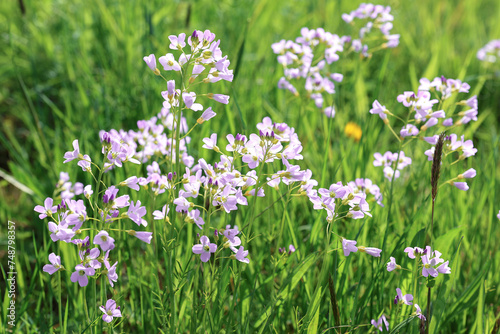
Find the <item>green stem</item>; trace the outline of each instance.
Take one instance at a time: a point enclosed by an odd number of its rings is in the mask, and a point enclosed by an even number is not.
[[[59,324],[60,328],[65,328],[63,327],[62,316],[62,293],[61,276],[61,272],[59,269],[58,276],[59,291],[58,298],[58,304],[59,320]]]

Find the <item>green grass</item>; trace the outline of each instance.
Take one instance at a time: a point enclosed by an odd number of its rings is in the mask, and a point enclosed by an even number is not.
[[[190,252],[196,230],[184,229],[175,251],[179,256],[172,260],[171,228],[159,225],[157,249],[123,235],[117,243],[120,281],[106,292],[121,304],[123,316],[114,332],[160,333],[236,332],[249,333],[322,332],[340,324],[345,326],[342,331],[368,332],[370,320],[386,313],[393,329],[413,312],[408,306],[398,318],[392,302],[398,286],[408,293],[413,283],[409,272],[388,273],[384,266],[392,255],[405,267],[412,267],[402,251],[407,246],[423,245],[430,216],[430,164],[423,152],[430,146],[420,141],[404,149],[414,162],[394,184],[393,195],[379,168],[373,167],[373,152],[397,151],[398,144],[379,118],[368,113],[375,98],[396,114],[403,112],[395,97],[403,91],[418,89],[418,78],[442,75],[467,81],[479,99],[479,120],[456,130],[474,141],[477,155],[442,171],[442,181],[472,167],[479,172],[466,193],[452,187],[441,187],[437,198],[434,226],[434,245],[450,263],[452,274],[439,278],[433,291],[432,333],[491,333],[499,318],[500,290],[499,224],[500,160],[499,156],[500,90],[499,65],[487,68],[475,58],[476,51],[491,39],[500,38],[500,4],[496,1],[464,0],[455,4],[445,1],[389,1],[395,18],[393,32],[401,34],[401,44],[396,48],[375,53],[371,59],[352,59],[338,64],[337,71],[345,75],[334,96],[337,112],[328,135],[328,124],[312,103],[305,103],[276,87],[282,71],[269,45],[282,39],[295,39],[302,27],[322,27],[340,35],[353,33],[339,16],[356,8],[358,3],[335,1],[139,1],[135,2],[94,0],[83,1],[25,0],[26,13],[22,15],[17,1],[0,2],[0,199],[2,281],[7,280],[7,220],[16,221],[17,315],[17,333],[84,332],[101,333],[101,320],[89,326],[100,314],[100,284],[80,288],[69,280],[70,271],[50,276],[41,270],[51,252],[59,253],[66,268],[72,271],[78,257],[71,245],[51,243],[46,222],[41,222],[32,208],[52,194],[60,171],[68,172],[72,181],[91,183],[91,178],[74,165],[62,163],[64,153],[71,149],[71,142],[78,137],[83,152],[99,152],[99,129],[137,129],[136,121],[149,118],[160,112],[165,83],[148,69],[141,58],[153,52],[158,56],[168,52],[168,35],[206,28],[216,33],[236,75],[234,82],[210,86],[232,97],[228,106],[210,104],[219,115],[193,132],[192,156],[213,161],[216,156],[197,144],[216,131],[221,138],[230,133],[252,133],[265,115],[296,128],[304,147],[302,169],[310,168],[322,188],[340,180],[345,183],[359,177],[369,177],[384,190],[384,208],[371,204],[373,218],[335,223],[333,231],[359,243],[384,249],[380,260],[359,253],[345,258],[341,252],[325,252],[341,245],[327,243],[325,215],[314,211],[307,198],[280,199],[281,193],[269,191],[268,197],[230,214],[214,216],[213,227],[245,223],[253,209],[255,216],[249,242],[243,243],[250,252],[251,264],[247,265],[223,259],[216,266],[204,265]],[[105,177],[110,185],[146,168],[127,166]],[[345,136],[342,129],[351,120],[364,130],[359,144]],[[0,327],[6,330],[8,295],[1,284],[2,308]],[[276,249],[293,243],[298,251],[288,258],[279,256]],[[415,300],[423,309],[427,308],[426,291],[423,286],[416,290]],[[418,333],[418,320],[402,324],[401,332]],[[208,281],[216,295],[208,296]]]

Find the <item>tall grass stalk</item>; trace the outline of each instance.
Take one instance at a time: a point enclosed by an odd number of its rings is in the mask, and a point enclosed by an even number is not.
[[[433,162],[431,169],[431,183],[432,189],[431,193],[432,207],[430,227],[428,235],[429,239],[429,244],[432,250],[433,229],[434,217],[435,201],[437,196],[438,188],[439,188],[438,184],[440,173],[442,157],[443,146],[444,146],[445,133],[441,133],[435,147]],[[428,283],[427,302],[427,321],[426,334],[430,333],[429,332],[431,320],[431,294],[432,284]],[[431,254],[425,254],[430,258],[431,258]]]

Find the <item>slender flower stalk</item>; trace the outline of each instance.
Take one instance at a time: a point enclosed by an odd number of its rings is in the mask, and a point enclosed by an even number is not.
[[[445,134],[444,132],[440,134],[436,144],[433,158],[433,162],[431,170],[432,202],[431,225],[430,224],[429,239],[430,239],[429,244],[432,248],[433,223],[434,219],[434,215],[435,201],[437,196],[438,188],[438,183],[440,174],[442,155],[443,147],[445,138]],[[426,333],[429,333],[430,324],[431,320],[430,316],[431,304],[431,291],[432,287],[431,284],[428,284],[427,305],[427,320]],[[427,256],[431,257],[431,254],[427,254]]]

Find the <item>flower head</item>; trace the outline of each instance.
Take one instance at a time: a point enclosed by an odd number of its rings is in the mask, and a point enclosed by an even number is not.
[[[389,331],[389,323],[386,318],[385,315],[383,315],[377,320],[379,321],[375,321],[373,318],[370,323],[380,331],[382,332],[383,330],[383,325],[385,325],[387,331]]]
[[[357,252],[358,250],[359,249],[355,246],[357,242],[358,241],[348,240],[342,237],[342,246],[344,254],[347,258],[351,252]]]
[[[40,213],[39,218],[42,219],[47,218],[45,217],[50,216],[57,211],[57,206],[53,206],[53,199],[51,198],[46,198],[44,202],[44,206],[38,205],[33,210],[39,213]]]
[[[200,240],[201,244],[194,245],[192,248],[193,253],[196,254],[201,254],[201,262],[205,262],[209,261],[211,254],[211,253],[215,253],[217,249],[217,245],[213,243],[210,243],[209,237],[205,236],[201,236]]]
[[[75,268],[76,271],[71,274],[70,280],[74,283],[78,282],[78,284],[82,287],[84,287],[88,285],[88,277],[86,276],[92,276],[95,274],[95,270],[92,266],[87,267],[82,264],[78,264]]]
[[[122,317],[122,316],[119,305],[117,308],[116,302],[112,299],[108,299],[105,306],[100,306],[100,310],[104,313],[102,317],[103,321],[109,323],[116,317]]]
[[[99,245],[104,252],[110,250],[114,249],[115,245],[114,244],[114,240],[113,238],[109,236],[108,232],[104,230],[101,230],[94,238],[93,243]]]
[[[395,304],[403,303],[407,305],[412,305],[413,296],[410,294],[403,295],[401,289],[399,288],[396,289],[397,293],[397,294],[395,298],[394,303]]]
[[[60,256],[56,256],[55,253],[51,253],[49,256],[49,260],[51,264],[48,264],[44,265],[43,270],[43,271],[48,273],[51,275],[60,270],[64,270],[64,268],[61,264],[61,261]]]

